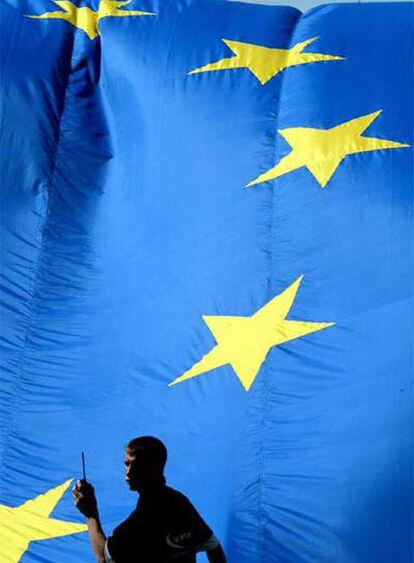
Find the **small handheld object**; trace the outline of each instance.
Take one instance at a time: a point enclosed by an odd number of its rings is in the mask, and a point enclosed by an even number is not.
[[[85,459],[85,455],[83,451],[81,452],[82,464],[83,481],[86,482],[86,470]]]

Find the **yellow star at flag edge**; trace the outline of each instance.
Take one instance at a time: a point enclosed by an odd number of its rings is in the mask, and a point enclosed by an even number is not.
[[[49,517],[74,479],[70,479],[62,484],[16,507],[12,507],[0,504],[0,560],[9,563],[18,563],[32,541],[45,540],[83,532],[87,530],[87,525],[55,519]]]
[[[271,348],[324,329],[333,326],[333,322],[315,322],[288,320],[286,318],[292,306],[303,277],[301,276],[281,293],[272,299],[250,317],[234,316],[206,316],[202,317],[213,335],[217,343],[205,356],[182,375],[168,385],[172,386],[222,366],[230,364],[245,390],[249,391],[267,355]]]
[[[275,179],[305,166],[324,189],[346,156],[366,152],[381,150],[401,148],[407,148],[411,145],[388,140],[362,136],[363,133],[380,114],[383,110],[379,110],[372,113],[355,118],[328,129],[320,129],[305,127],[296,127],[278,130],[290,146],[292,150],[273,167],[269,170],[248,183],[245,187],[250,187],[260,183]]]
[[[121,8],[131,3],[132,0],[121,1],[113,0],[100,0],[97,12],[86,6],[78,6],[69,0],[52,0],[61,10],[36,15],[30,14],[24,16],[33,19],[53,19],[62,20],[67,22],[86,33],[90,40],[94,40],[99,34],[98,24],[101,19],[109,17],[153,16],[155,13],[138,10],[122,10]]]

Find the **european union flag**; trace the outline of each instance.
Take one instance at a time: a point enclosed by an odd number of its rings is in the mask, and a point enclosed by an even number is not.
[[[167,482],[187,493],[220,539],[231,563],[412,563],[413,493],[412,389],[413,279],[413,4],[407,3],[325,5],[304,14],[293,8],[220,1],[6,0],[2,5],[3,116],[2,121],[2,357],[0,473],[0,560],[9,563],[94,561],[85,526],[67,492],[73,478],[80,476],[80,451],[87,453],[88,475],[97,492],[104,529],[108,533],[131,512],[134,502],[123,483],[123,448],[131,437],[154,434],[168,446]]]

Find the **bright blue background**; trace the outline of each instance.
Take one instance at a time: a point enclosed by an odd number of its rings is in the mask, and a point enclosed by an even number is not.
[[[298,10],[220,2],[166,3],[152,5],[146,1],[130,7],[157,12],[157,17],[102,20],[100,39],[93,42],[64,22],[25,20],[20,15],[54,9],[49,3],[28,3],[17,11],[12,2],[4,4],[4,151],[8,156],[3,167],[4,381],[1,406],[3,435],[0,502],[14,506],[80,473],[80,450],[87,451],[88,476],[96,488],[107,533],[132,509],[134,501],[123,482],[123,446],[133,435],[154,434],[165,440],[170,452],[167,474],[170,484],[187,493],[227,548],[230,562],[410,562],[412,448],[409,381],[412,321],[410,304],[412,261],[412,149],[379,152],[347,157],[323,191],[307,170],[295,171],[271,184],[242,188],[290,150],[275,130],[294,126],[326,127],[383,108],[366,134],[409,143],[413,142],[410,4],[327,6],[300,17]],[[210,350],[214,341],[200,315],[249,315],[302,274],[306,274],[289,318],[336,322],[337,326],[272,350],[248,395],[229,366],[171,388],[167,385]],[[222,38],[285,48],[316,35],[321,38],[307,50],[346,56],[346,62],[321,63],[289,69],[262,86],[247,69],[187,76],[188,71],[230,54]],[[32,544],[21,561],[92,561],[86,534]],[[81,522],[67,494],[52,515]]]

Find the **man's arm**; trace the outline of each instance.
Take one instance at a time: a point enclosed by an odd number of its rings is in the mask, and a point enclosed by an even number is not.
[[[93,486],[83,481],[78,481],[72,492],[74,501],[77,508],[87,519],[88,530],[91,546],[96,557],[97,563],[105,563],[105,551],[106,537],[104,533],[100,522],[98,508]]]
[[[106,537],[104,533],[99,519],[99,515],[96,515],[96,517],[91,517],[87,518],[88,531],[91,545],[97,560],[97,563],[105,563],[105,551]]]
[[[219,545],[211,550],[207,551],[206,553],[209,563],[226,563],[226,557],[224,552],[220,544]]]

